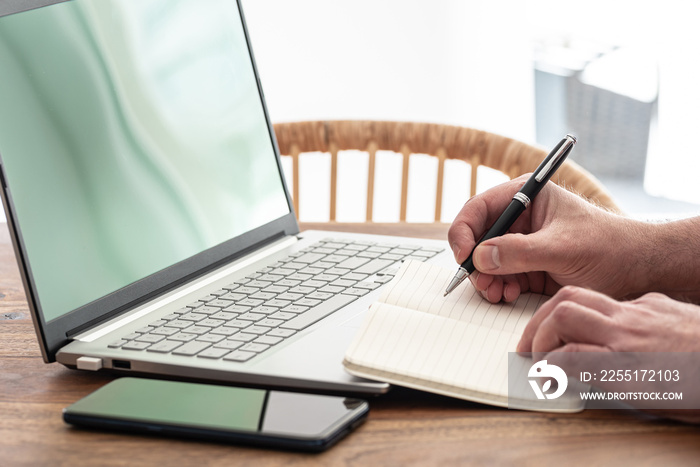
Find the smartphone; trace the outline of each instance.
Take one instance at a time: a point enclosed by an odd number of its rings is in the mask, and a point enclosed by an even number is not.
[[[127,377],[123,377],[111,382],[63,410],[64,422],[77,426],[143,433],[152,433],[247,445],[321,452],[337,442],[366,419],[369,409],[367,401],[343,397],[192,383]]]

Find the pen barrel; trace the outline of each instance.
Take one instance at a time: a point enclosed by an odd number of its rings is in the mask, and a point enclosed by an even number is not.
[[[511,202],[503,213],[477,243],[475,247],[487,240],[492,238],[504,235],[510,228],[520,215],[526,208],[524,204],[517,200],[512,200]],[[474,250],[473,249],[468,258],[461,266],[470,274],[475,271],[475,267],[473,263],[473,254]]]

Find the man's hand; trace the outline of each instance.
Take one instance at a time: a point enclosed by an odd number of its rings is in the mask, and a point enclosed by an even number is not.
[[[554,351],[667,352],[700,352],[700,306],[677,301],[659,293],[650,293],[631,301],[620,302],[600,293],[577,287],[568,286],[562,289],[540,307],[526,327],[517,348],[519,352],[545,353]]]
[[[606,392],[627,393],[681,393],[682,400],[672,401],[635,399],[627,401],[631,405],[665,417],[696,423],[700,421],[700,370],[696,356],[700,354],[700,306],[677,301],[659,293],[650,293],[631,301],[619,302],[600,293],[585,289],[569,286],[561,289],[538,310],[526,327],[517,348],[520,353],[533,352],[536,360],[545,359],[565,370],[567,374],[574,377],[584,371],[598,375],[591,383]],[[627,378],[600,378],[604,374],[618,370],[626,374]],[[676,375],[672,378],[659,376],[639,379],[642,373]]]
[[[552,183],[548,183],[526,211],[517,220],[506,235],[483,242],[474,250],[474,263],[477,271],[469,277],[475,286],[490,302],[513,301],[523,292],[530,291],[552,295],[564,285],[577,285],[598,290],[617,298],[636,296],[648,291],[650,250],[655,248],[648,232],[653,226],[610,213],[593,205],[580,197]],[[527,179],[527,175],[498,186],[469,200],[456,217],[448,233],[448,239],[457,262],[461,264],[471,252],[476,242],[495,221]]]

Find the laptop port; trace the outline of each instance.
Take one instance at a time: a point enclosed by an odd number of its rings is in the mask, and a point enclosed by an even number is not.
[[[112,367],[115,369],[131,369],[131,365],[130,361],[118,360],[112,360]]]

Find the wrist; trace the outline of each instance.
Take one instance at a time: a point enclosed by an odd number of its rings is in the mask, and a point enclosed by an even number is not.
[[[663,293],[675,299],[688,300],[696,303],[700,302],[700,218],[696,218],[662,223],[648,223],[638,222],[638,225],[631,227],[635,233],[632,241],[627,242],[628,248],[635,251],[628,251],[626,257],[637,257],[631,262],[635,267],[627,272],[630,276],[638,278],[630,283],[629,296],[638,296],[651,291]],[[625,261],[623,256],[622,265]]]

